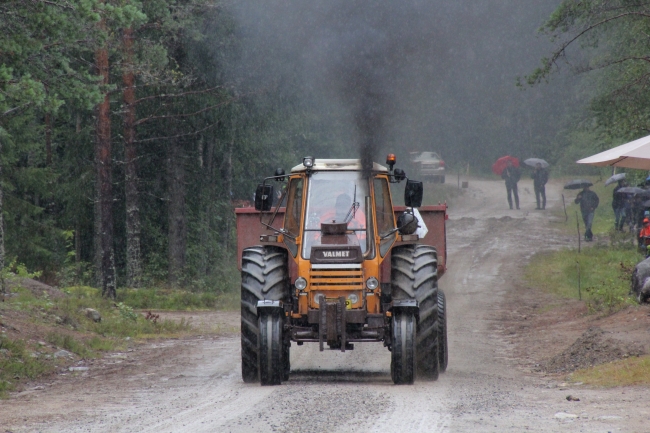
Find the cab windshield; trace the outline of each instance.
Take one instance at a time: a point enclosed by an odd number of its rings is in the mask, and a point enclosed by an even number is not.
[[[363,178],[359,172],[338,172],[319,172],[313,173],[310,179],[307,193],[305,229],[302,255],[304,259],[309,259],[312,245],[320,238],[321,223],[334,222],[348,222],[348,228],[356,235],[363,252],[366,248],[366,219],[364,206],[365,198],[368,194],[368,180]]]

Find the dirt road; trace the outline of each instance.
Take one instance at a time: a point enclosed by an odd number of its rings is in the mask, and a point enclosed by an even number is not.
[[[440,283],[448,298],[449,368],[436,382],[417,382],[412,386],[393,386],[389,375],[390,353],[380,344],[357,344],[353,352],[318,352],[317,344],[291,347],[292,379],[278,388],[247,385],[240,380],[239,336],[227,327],[238,323],[236,313],[194,314],[196,322],[222,321],[220,336],[157,342],[90,364],[88,371],[74,372],[45,384],[36,384],[34,388],[0,404],[0,431],[82,432],[478,432],[640,432],[650,430],[650,411],[645,404],[650,393],[643,388],[592,390],[581,387],[568,388],[558,379],[530,373],[514,349],[515,336],[508,335],[500,321],[515,291],[520,270],[535,251],[563,246],[570,241],[553,227],[551,211],[535,211],[531,183],[521,181],[522,210],[508,210],[503,183],[471,179],[469,191],[451,207],[448,230],[449,270]],[[560,206],[560,184],[553,184],[548,187],[549,208]],[[579,403],[565,400],[569,394],[580,397]]]

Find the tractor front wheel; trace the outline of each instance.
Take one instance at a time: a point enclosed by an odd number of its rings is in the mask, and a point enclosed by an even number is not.
[[[260,380],[261,385],[280,385],[285,372],[282,332],[283,327],[281,310],[279,311],[264,311],[259,314],[258,364]]]
[[[401,312],[394,312],[392,319],[392,339],[391,362],[391,374],[393,382],[397,385],[414,383],[416,368],[416,319],[412,312],[405,311]]]
[[[242,377],[245,384],[259,381],[259,373],[258,368],[259,364],[258,355],[259,326],[258,319],[257,302],[261,300],[270,300],[287,302],[289,298],[289,280],[287,268],[288,259],[286,250],[273,246],[254,246],[243,250],[242,256],[241,289],[241,345]]]

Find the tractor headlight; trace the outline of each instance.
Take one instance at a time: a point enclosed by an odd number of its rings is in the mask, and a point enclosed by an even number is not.
[[[379,284],[378,280],[374,277],[370,277],[366,282],[366,287],[370,290],[375,290],[379,285]]]
[[[308,156],[303,158],[303,165],[307,168],[312,168],[314,164],[314,158],[310,156]]]
[[[307,281],[305,278],[301,277],[300,277],[296,279],[294,284],[297,289],[302,291],[303,290],[307,287]]]
[[[347,299],[350,303],[351,304],[355,304],[359,301],[359,297],[356,293],[352,293],[348,295]]]

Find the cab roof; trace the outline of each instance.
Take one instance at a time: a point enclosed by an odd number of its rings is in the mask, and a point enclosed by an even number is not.
[[[315,163],[311,169],[313,171],[362,171],[361,159],[315,159]],[[388,172],[387,168],[377,163],[373,162],[372,172]],[[308,169],[302,164],[297,165],[291,169],[291,173],[303,172]]]

